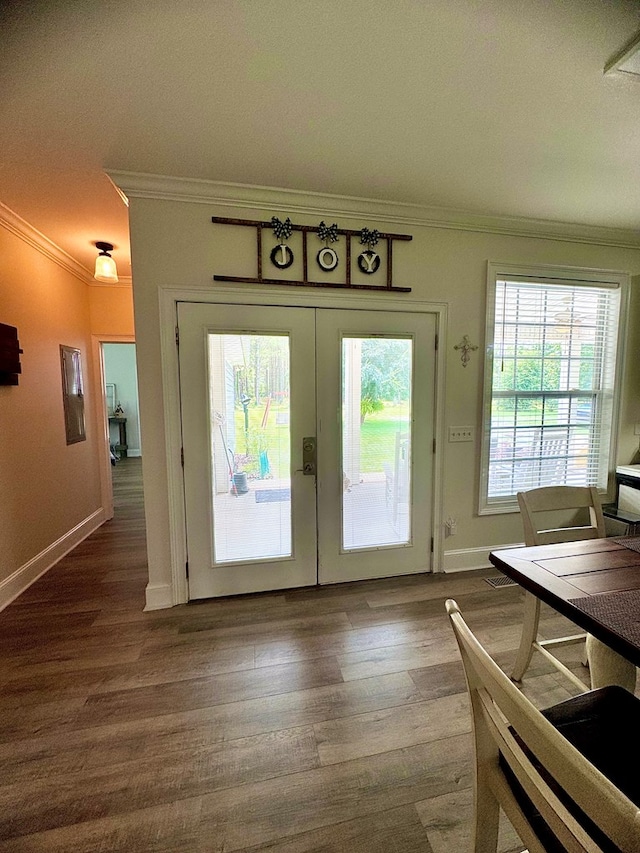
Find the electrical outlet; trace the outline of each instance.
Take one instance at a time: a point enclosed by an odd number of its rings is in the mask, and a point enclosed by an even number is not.
[[[640,436],[640,422],[636,422],[634,428],[634,433],[636,436]]]
[[[471,442],[475,440],[475,427],[471,426],[461,426],[457,427],[451,426],[448,431],[448,442]]]

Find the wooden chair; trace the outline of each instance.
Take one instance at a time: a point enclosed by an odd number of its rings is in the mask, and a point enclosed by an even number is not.
[[[517,493],[524,529],[525,545],[532,546],[574,541],[582,539],[602,538],[606,535],[604,518],[600,501],[596,488],[590,487],[550,486]],[[540,600],[533,594],[525,591],[523,627],[520,645],[511,676],[513,680],[520,681],[529,665],[534,650],[539,651],[579,689],[584,690],[586,685],[547,649],[584,641],[586,637],[585,633],[547,640],[537,639],[540,613]],[[578,526],[546,527],[552,515],[557,518],[558,512],[564,520],[582,513],[587,524],[579,522]],[[586,655],[582,658],[586,664]]]
[[[496,853],[501,807],[530,853],[638,853],[640,849],[640,776],[635,759],[630,759],[631,744],[637,741],[640,724],[640,700],[620,686],[611,686],[585,693],[540,712],[499,668],[468,628],[455,601],[447,600],[446,607],[460,650],[469,692],[475,748],[473,853]]]

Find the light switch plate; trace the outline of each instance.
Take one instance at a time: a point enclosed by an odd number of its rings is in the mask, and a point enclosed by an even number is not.
[[[450,426],[448,433],[448,442],[471,442],[475,440],[475,427],[471,426]]]

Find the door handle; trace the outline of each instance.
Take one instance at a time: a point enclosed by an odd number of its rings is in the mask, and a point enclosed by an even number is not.
[[[316,437],[304,437],[302,441],[302,473],[305,475],[316,475]]]

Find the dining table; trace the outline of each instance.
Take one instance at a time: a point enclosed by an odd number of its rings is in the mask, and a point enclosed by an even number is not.
[[[619,537],[582,540],[539,546],[513,547],[491,551],[489,561],[504,574],[587,632],[587,647],[592,689],[617,682],[633,692],[636,680],[636,667],[640,666],[640,536]]]

